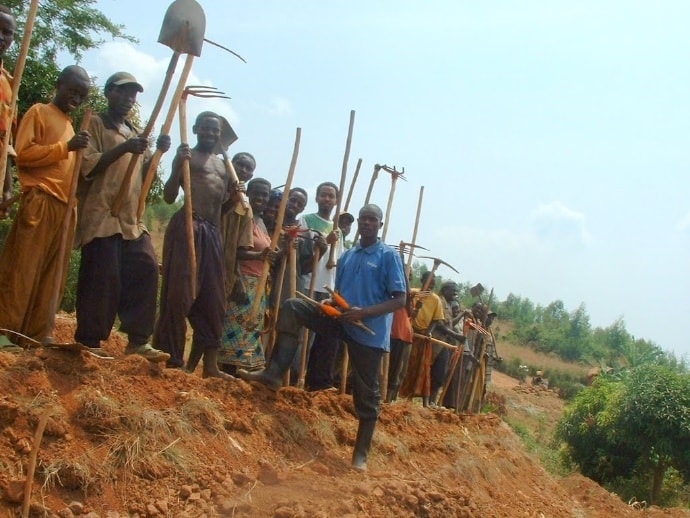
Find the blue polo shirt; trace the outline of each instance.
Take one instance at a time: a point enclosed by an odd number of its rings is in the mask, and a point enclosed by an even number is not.
[[[406,293],[406,284],[403,266],[399,254],[392,248],[384,244],[379,238],[376,243],[364,248],[358,243],[343,254],[338,261],[336,275],[335,288],[351,305],[363,308],[390,300],[395,292]],[[388,351],[390,350],[390,331],[393,313],[364,319],[363,323],[374,331],[374,336],[355,326],[343,322],[344,329],[350,337],[360,344]]]

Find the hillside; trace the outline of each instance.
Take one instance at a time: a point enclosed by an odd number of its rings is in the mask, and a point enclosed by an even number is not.
[[[40,447],[32,495],[32,516],[87,516],[256,517],[452,517],[583,517],[640,516],[644,514],[577,474],[561,480],[546,472],[499,415],[458,416],[448,411],[430,410],[406,401],[384,407],[366,475],[348,469],[356,428],[351,397],[328,393],[307,393],[290,387],[274,394],[264,388],[237,381],[208,380],[155,366],[138,357],[123,357],[124,339],[114,335],[105,347],[117,358],[105,361],[80,353],[41,349],[18,354],[0,353],[0,483],[3,490],[0,515],[13,516],[18,507],[37,421],[48,408],[51,415]],[[563,404],[550,390],[533,391],[498,373],[494,375],[495,400],[504,405],[510,418],[552,425]],[[74,327],[73,317],[63,316],[58,321],[57,340],[71,341]],[[650,509],[643,516],[690,516],[686,511]]]

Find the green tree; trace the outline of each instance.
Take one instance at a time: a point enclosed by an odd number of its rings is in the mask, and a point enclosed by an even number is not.
[[[686,484],[690,479],[690,420],[690,376],[660,365],[643,365],[630,370],[620,377],[602,376],[589,388],[579,393],[567,408],[557,427],[556,437],[565,443],[567,456],[579,466],[583,474],[609,487],[619,480],[636,479],[645,482],[650,502],[658,502],[667,470],[672,467],[682,475]],[[629,497],[648,498],[644,495],[623,495]]]
[[[67,51],[77,62],[85,51],[98,47],[105,41],[103,37],[120,38],[132,41],[135,39],[124,32],[124,26],[114,23],[95,7],[96,0],[44,0],[40,3],[32,35],[31,44],[27,58],[18,106],[18,112],[20,116],[32,105],[38,102],[44,102],[51,97],[54,85],[61,68],[57,62],[58,51]],[[29,4],[26,0],[4,0],[3,3],[15,13],[18,28],[15,45],[7,52],[5,67],[12,71],[18,53]]]

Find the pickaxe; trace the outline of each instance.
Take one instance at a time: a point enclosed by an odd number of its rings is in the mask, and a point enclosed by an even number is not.
[[[459,274],[460,273],[458,270],[448,263],[439,258],[432,257],[426,256],[418,256],[418,258],[423,259],[429,259],[433,260],[433,267],[432,265],[431,273],[427,279],[423,287],[422,286],[422,291],[428,291],[435,274],[435,272],[441,264],[445,265],[455,272]]]
[[[406,180],[404,175],[405,170],[403,166],[402,171],[398,171],[395,166],[392,168],[384,164],[381,169],[390,174],[392,182],[385,215],[384,220],[384,225],[382,231],[381,240],[385,243],[390,218],[390,214],[395,191],[396,183],[398,179]]]
[[[430,250],[420,245],[412,243],[405,242],[401,240],[399,245],[392,245],[394,249],[395,247],[399,252],[404,261],[404,254],[409,253],[411,257],[413,254],[412,249],[418,248],[426,251]],[[410,249],[408,252],[408,248]]]
[[[374,169],[367,192],[366,197],[365,195],[364,205],[369,204],[374,185],[378,177],[379,170],[383,167],[379,164],[375,164]],[[359,236],[359,229],[357,229],[354,236],[352,241],[353,245],[356,244]]]

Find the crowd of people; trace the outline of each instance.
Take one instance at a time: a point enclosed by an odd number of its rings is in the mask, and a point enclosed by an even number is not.
[[[60,72],[53,101],[33,106],[19,122],[13,148],[22,197],[0,257],[0,328],[38,344],[53,345],[54,311],[50,297],[64,289],[70,254],[59,254],[64,239],[81,249],[77,288],[75,341],[96,357],[112,354],[101,347],[118,319],[119,329],[129,340],[123,352],[193,374],[201,361],[201,375],[231,381],[241,378],[276,391],[289,384],[314,391],[335,390],[340,386],[351,392],[359,424],[351,466],[363,471],[384,397],[389,404],[400,398],[421,397],[425,407],[443,406],[461,411],[477,411],[489,380],[496,347],[490,327],[494,315],[482,301],[465,310],[459,308],[457,283],[444,281],[437,296],[431,271],[421,278],[423,289],[413,289],[400,252],[380,240],[383,212],[376,204],[365,204],[356,215],[341,212],[334,226],[333,212],[340,194],[337,184],[325,181],[315,189],[317,212],[302,214],[309,202],[307,190],[296,186],[283,193],[266,179],[255,177],[256,159],[248,152],[237,153],[229,160],[218,151],[230,124],[210,110],[199,113],[192,128],[197,143],[178,146],[164,190],[164,202],[175,203],[182,189],[192,214],[184,207],[173,215],[165,231],[161,267],[142,217],[139,199],[147,194],[144,179],[150,159],[149,142],[128,117],[143,87],[130,72],[116,72],[104,84],[107,110],[92,116],[86,130],[74,132],[70,115],[85,102],[92,82],[84,69],[73,64]],[[13,32],[16,25],[10,11],[0,8],[0,33]],[[166,153],[171,147],[169,135],[156,138],[156,151]],[[13,122],[7,111],[0,113],[0,131],[11,131]],[[74,175],[78,178],[77,204],[69,204]],[[0,95],[6,97],[7,73],[2,68]],[[356,221],[358,238],[353,244],[346,239]],[[191,345],[186,347],[187,321],[193,330]],[[132,160],[136,168],[131,180],[125,179]],[[3,196],[11,197],[10,182]],[[383,367],[390,352],[390,367]]]

